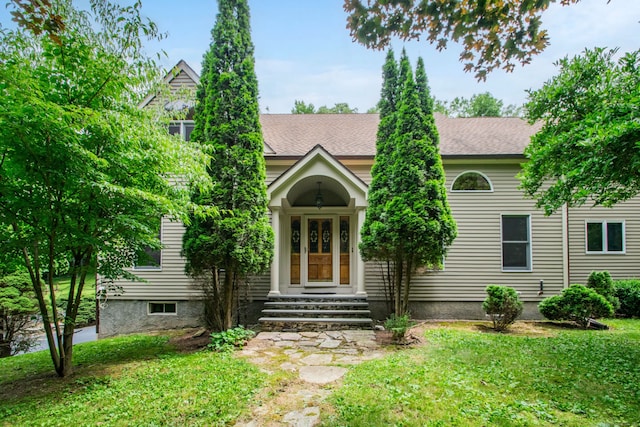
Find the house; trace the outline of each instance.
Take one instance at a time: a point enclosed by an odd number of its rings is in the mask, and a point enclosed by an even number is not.
[[[545,297],[557,294],[571,283],[584,283],[592,270],[608,270],[616,278],[640,277],[640,219],[637,214],[639,202],[635,199],[610,209],[598,207],[565,208],[548,218],[522,195],[517,177],[524,158],[522,153],[537,128],[518,118],[452,118],[436,115],[450,207],[458,226],[458,236],[451,247],[441,271],[424,271],[413,280],[411,314],[416,318],[485,318],[481,308],[487,284],[509,285],[517,290],[525,304],[524,318],[538,318],[537,303]],[[275,255],[270,271],[264,275],[252,278],[247,297],[252,303],[248,310],[257,317],[266,300],[277,296],[315,293],[366,297],[375,318],[385,318],[385,294],[379,264],[363,262],[358,252],[359,230],[364,220],[379,117],[374,114],[325,114],[295,115],[263,114],[261,119],[264,141],[270,216],[275,235]],[[184,261],[180,256],[183,225],[164,219],[160,236],[165,247],[157,255],[157,265],[133,267],[134,272],[148,282],[119,282],[125,293],[110,297],[100,313],[100,336],[145,330],[200,325],[203,308],[199,291],[184,273]],[[198,77],[183,61],[166,80],[175,87],[195,87]],[[192,120],[173,123],[169,131],[188,137],[193,126]],[[160,102],[151,96],[145,103]]]

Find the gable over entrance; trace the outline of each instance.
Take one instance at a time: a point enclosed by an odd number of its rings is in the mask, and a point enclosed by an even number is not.
[[[271,272],[271,284],[270,295],[313,293],[364,294],[364,264],[358,253],[359,231],[364,219],[366,205],[367,185],[321,146],[317,145],[299,161],[270,184],[267,191],[275,236],[275,252]]]

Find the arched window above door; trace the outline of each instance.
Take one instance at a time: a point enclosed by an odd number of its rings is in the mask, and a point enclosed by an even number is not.
[[[454,180],[451,189],[454,192],[465,192],[469,191],[486,192],[493,192],[493,187],[488,177],[480,172],[474,171],[465,171],[457,176]]]

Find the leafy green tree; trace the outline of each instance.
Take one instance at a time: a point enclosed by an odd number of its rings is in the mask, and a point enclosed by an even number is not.
[[[628,53],[615,60],[616,50],[596,48],[570,59],[565,57],[556,64],[560,69],[558,74],[544,84],[542,88],[529,93],[529,101],[526,106],[529,121],[543,124],[541,130],[532,137],[531,142],[525,151],[528,161],[524,165],[520,176],[522,189],[549,215],[565,204],[578,207],[589,201],[594,205],[610,206],[633,197],[640,191],[640,151],[637,144],[640,139],[640,111],[638,107],[640,96],[640,50]]]
[[[295,100],[294,103],[294,108],[292,108],[291,113],[292,114],[312,114],[316,113],[315,108],[315,107],[312,103],[306,104],[304,101],[300,100]]]
[[[349,107],[348,103],[338,103],[334,104],[334,107],[328,107],[325,105],[321,106],[316,110],[314,105],[311,103],[307,104],[303,101],[295,100],[294,107],[291,111],[292,114],[346,114],[357,113],[359,109]],[[371,110],[367,112],[376,112]]]
[[[294,107],[291,111],[292,114],[348,114],[357,113],[359,109],[349,107],[348,103],[337,103],[332,107],[328,107],[325,105],[321,106],[316,110],[312,103],[307,104],[303,101],[295,100]]]
[[[388,164],[383,171],[387,176],[382,178],[380,198],[370,197],[371,218],[366,220],[362,232],[362,244],[360,249],[363,257],[368,260],[390,260],[394,268],[394,314],[399,317],[407,313],[412,277],[418,269],[424,267],[434,269],[439,268],[448,248],[456,235],[456,227],[447,202],[444,173],[438,147],[438,141],[432,139],[432,135],[438,136],[432,115],[425,114],[417,86],[427,87],[426,81],[415,83],[407,55],[403,53],[400,63],[399,77],[401,86],[391,86],[398,97],[388,117],[393,123],[393,131],[388,135],[389,128],[381,121],[377,137],[384,142],[378,144],[375,163],[385,160]],[[380,169],[371,169],[375,178],[380,179]]]
[[[133,277],[125,268],[132,265],[148,245],[158,248],[157,232],[161,215],[182,217],[189,203],[188,191],[171,183],[175,175],[194,177],[205,172],[204,157],[189,144],[170,137],[166,131],[167,122],[158,121],[158,113],[137,108],[151,82],[160,80],[160,71],[154,62],[143,54],[140,36],[159,37],[156,25],[140,16],[140,4],[122,7],[100,0],[91,1],[91,14],[74,9],[70,0],[51,0],[51,13],[63,18],[64,26],[34,30],[20,26],[15,30],[0,29],[0,223],[9,233],[3,244],[3,250],[19,252],[30,279],[42,319],[51,357],[57,374],[64,377],[72,372],[73,340],[76,318],[87,276],[97,270],[104,278]],[[59,315],[53,277],[57,266],[67,262],[71,279],[64,313]]]
[[[475,94],[469,99],[462,97],[456,97],[449,103],[445,101],[436,101],[437,111],[451,117],[516,117],[522,115],[522,108],[511,104],[503,108],[503,101],[496,98],[488,92],[479,94]]]
[[[211,162],[208,169],[212,186],[211,191],[196,191],[192,198],[197,205],[218,207],[219,216],[194,216],[183,237],[183,251],[187,259],[186,272],[202,284],[206,295],[205,314],[209,325],[218,331],[227,330],[232,326],[233,303],[237,289],[249,275],[263,271],[270,265],[273,257],[273,233],[267,216],[266,169],[263,154],[263,139],[259,119],[258,84],[254,69],[254,49],[250,33],[249,8],[246,0],[219,0],[216,22],[212,32],[212,43],[203,60],[202,75],[197,93],[192,139],[200,143],[205,151],[211,154]]]
[[[425,38],[440,50],[445,49],[449,41],[463,44],[463,52],[459,55],[466,71],[473,71],[479,80],[484,80],[488,72],[500,67],[511,72],[517,63],[528,64],[534,56],[543,51],[549,43],[547,31],[542,28],[541,16],[551,3],[558,1],[562,4],[576,3],[580,0],[516,0],[494,1],[422,0],[345,0],[344,10],[348,13],[347,25],[353,38],[367,47],[381,49],[389,45],[393,37],[408,40]]]
[[[322,114],[326,113],[329,114],[348,114],[357,113],[359,109],[349,107],[348,103],[336,103],[333,107],[329,108],[325,106],[319,107],[317,113]]]

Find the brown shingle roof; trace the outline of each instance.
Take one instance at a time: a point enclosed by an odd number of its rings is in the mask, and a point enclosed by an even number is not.
[[[274,153],[265,152],[265,156],[288,156],[295,157],[302,156],[318,144],[322,145],[328,152],[337,157],[360,156],[374,156],[377,128],[379,119],[377,114],[266,114],[261,116],[261,123],[265,142]],[[522,155],[524,149],[529,142],[531,136],[538,130],[539,126],[532,126],[520,118],[450,118],[437,114],[436,123],[440,136],[440,151],[443,156],[494,156],[498,157]]]

